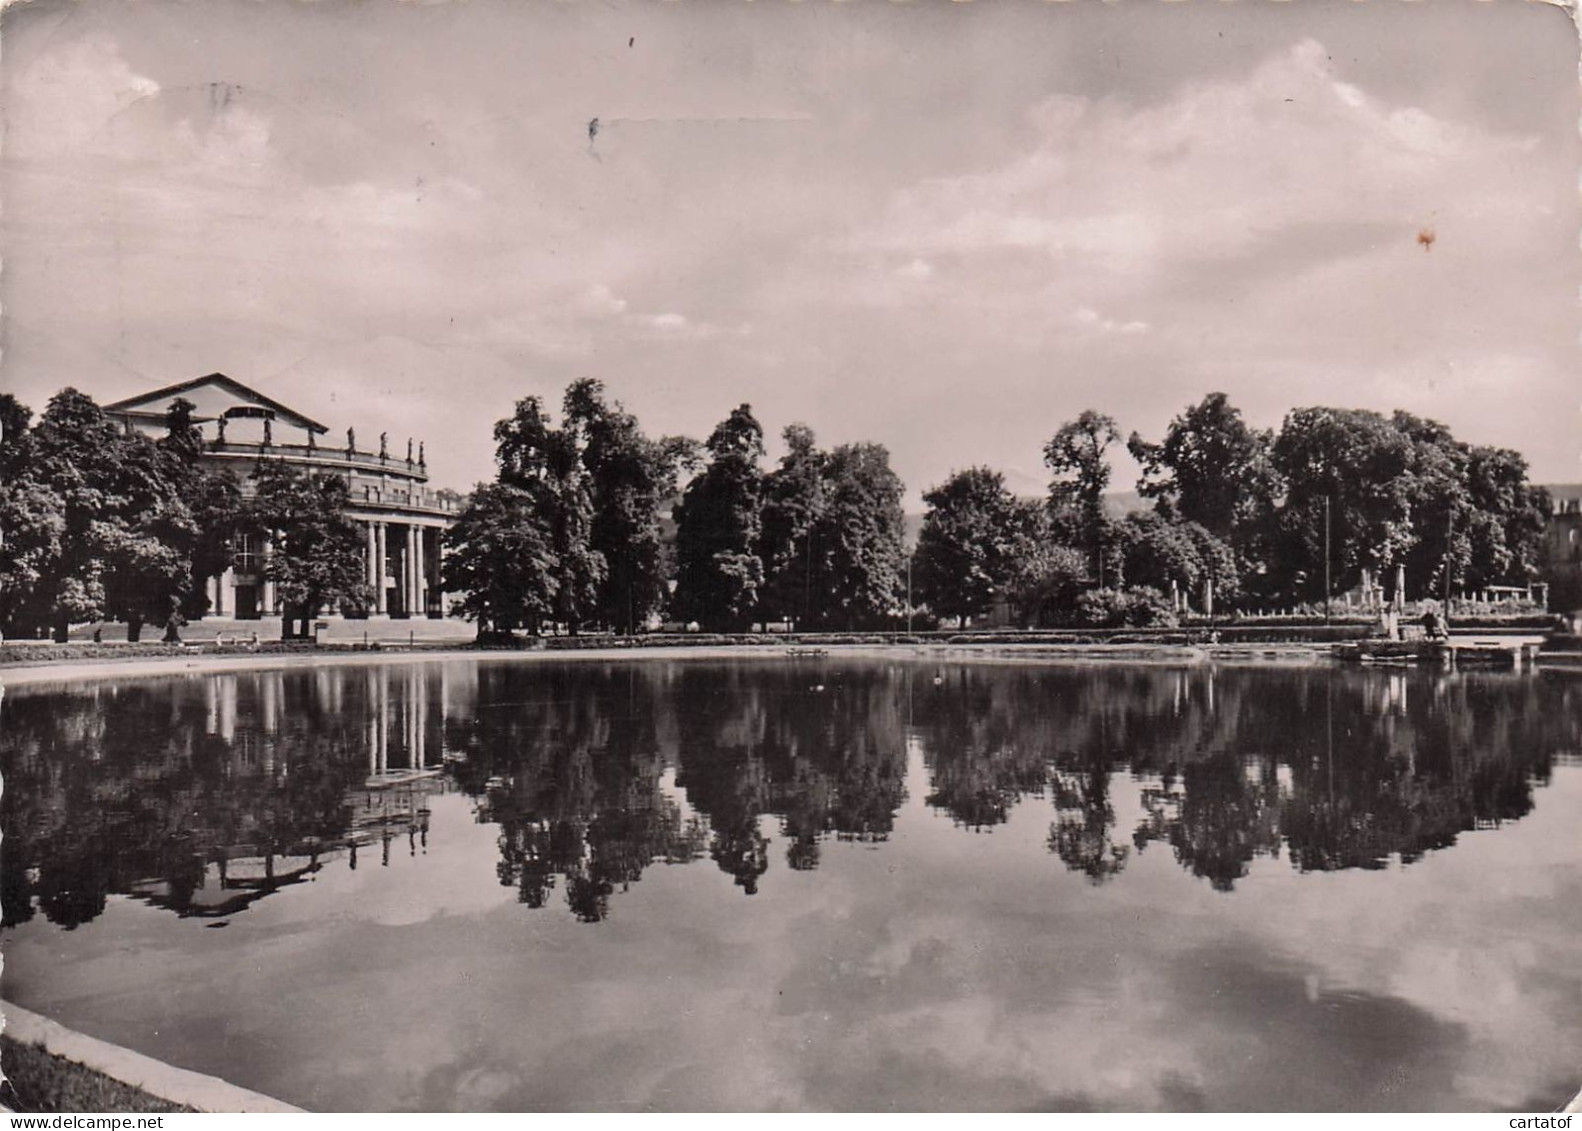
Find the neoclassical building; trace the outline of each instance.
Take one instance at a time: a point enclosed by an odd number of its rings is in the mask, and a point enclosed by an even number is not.
[[[167,414],[177,398],[194,404],[193,419],[206,441],[205,461],[213,468],[229,468],[247,494],[252,488],[250,475],[260,459],[280,460],[291,465],[344,478],[350,489],[349,516],[365,528],[367,581],[376,596],[369,617],[442,617],[444,605],[439,579],[441,535],[455,518],[455,498],[429,489],[424,447],[405,440],[404,450],[391,451],[383,434],[371,450],[360,447],[353,427],[330,443],[328,427],[223,374],[215,373],[108,404],[105,413],[127,426],[155,437],[164,433]],[[260,570],[271,549],[266,538],[258,544],[245,537],[237,548],[234,567],[209,584],[210,613],[247,619],[279,615],[273,585]]]

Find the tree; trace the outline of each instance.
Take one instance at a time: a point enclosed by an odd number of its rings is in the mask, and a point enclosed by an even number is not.
[[[140,434],[122,434],[119,474],[124,484],[122,519],[111,541],[110,569],[106,577],[106,614],[126,622],[128,639],[136,642],[145,621],[165,624],[167,643],[179,640],[180,611],[192,587],[191,556],[199,532],[188,502],[197,471],[171,449]]]
[[[604,559],[605,571],[596,588],[595,611],[604,623],[630,634],[662,605],[667,591],[661,527],[661,507],[677,490],[678,465],[686,453],[685,442],[670,437],[654,442],[643,434],[636,419],[618,402],[607,402],[602,383],[589,377],[572,384],[565,394],[564,407],[565,429],[574,435],[587,481],[592,511],[588,548]]]
[[[1205,582],[1212,582],[1216,597],[1234,595],[1239,584],[1236,557],[1228,545],[1198,523],[1184,520],[1169,520],[1156,511],[1127,515],[1119,524],[1117,536],[1122,549],[1125,583],[1130,586],[1146,586],[1168,593],[1173,583],[1188,594],[1201,593]]]
[[[22,404],[10,393],[0,393],[0,481],[8,481],[20,470],[21,460],[27,448],[27,438],[33,414],[31,408]]]
[[[750,621],[763,579],[763,567],[757,551],[761,526],[763,475],[758,464],[764,453],[762,429],[745,403],[714,429],[706,444],[710,463],[689,485],[677,510],[677,576],[672,608],[677,618],[717,630],[741,629]]]
[[[1466,475],[1471,520],[1465,584],[1473,588],[1500,583],[1526,585],[1539,575],[1543,540],[1552,511],[1552,502],[1546,489],[1527,484],[1527,463],[1519,453],[1506,449],[1475,447],[1468,449]]]
[[[69,387],[53,397],[38,425],[2,448],[7,472],[0,514],[6,532],[3,571],[18,591],[6,594],[6,617],[12,622],[51,623],[56,640],[65,641],[71,623],[117,615],[127,619],[130,640],[137,638],[143,619],[169,617],[189,582],[186,552],[193,525],[181,495],[176,461],[147,438],[126,431],[111,421],[91,398]],[[7,426],[13,429],[27,418],[14,400],[6,408]]]
[[[1048,626],[1068,619],[1079,597],[1092,583],[1088,554],[1056,541],[1049,529],[1047,514],[1042,507],[1035,509],[1024,504],[1035,524],[1027,553],[1019,558],[1007,585],[1020,622],[1025,626]]]
[[[1411,444],[1405,493],[1411,519],[1411,540],[1401,558],[1409,585],[1422,595],[1443,595],[1446,585],[1464,582],[1472,553],[1473,533],[1484,517],[1475,510],[1468,488],[1469,453],[1467,446],[1455,440],[1446,426],[1399,410],[1392,415],[1392,424]]]
[[[119,459],[124,435],[88,396],[68,387],[54,396],[33,432],[25,478],[33,498],[50,512],[46,518],[54,536],[48,557],[37,558],[41,584],[36,609],[51,622],[55,640],[65,642],[70,624],[105,616],[104,584],[116,540],[119,513],[124,507]]]
[[[233,565],[237,535],[244,522],[246,511],[242,490],[235,477],[228,469],[216,471],[204,471],[195,480],[189,500],[189,507],[197,532],[191,551],[191,567],[192,585],[189,593],[187,615],[201,616],[210,610],[205,584],[211,579],[222,575]]]
[[[904,518],[901,502],[905,487],[890,467],[887,448],[871,441],[837,446],[823,465],[823,505],[810,530],[812,607],[808,611],[809,622],[820,626],[850,629],[882,623],[898,611],[904,592],[905,547]]]
[[[370,595],[366,580],[362,531],[345,513],[349,486],[340,476],[305,473],[281,461],[264,461],[254,473],[256,491],[248,506],[247,524],[271,539],[273,546],[264,563],[263,576],[274,582],[282,610],[282,638],[309,635],[308,622],[327,604],[367,605]],[[301,621],[300,632],[293,633],[294,621]]]
[[[201,432],[194,420],[195,405],[186,399],[177,397],[170,405],[166,414],[166,434],[156,442],[159,448],[177,458],[184,467],[195,468],[204,450],[204,443]]]
[[[9,634],[31,630],[42,609],[39,598],[49,570],[60,554],[59,538],[63,530],[63,504],[58,494],[30,474],[34,443],[30,428],[32,411],[9,394],[0,394],[0,629]]]
[[[176,492],[185,503],[191,527],[181,533],[180,548],[190,570],[182,586],[185,596],[182,616],[201,616],[208,611],[207,581],[224,573],[233,564],[235,540],[244,511],[242,492],[233,474],[228,469],[212,470],[203,466],[204,440],[193,416],[195,405],[183,398],[175,399],[166,414],[166,433],[157,442]],[[167,638],[174,637],[174,616],[167,630]]]
[[[1009,596],[1011,579],[1027,556],[1032,538],[1028,510],[1005,488],[1003,475],[986,467],[974,467],[954,474],[922,497],[929,508],[925,516],[914,556],[914,594],[938,616],[968,618],[986,614],[996,602]]]
[[[811,604],[811,558],[813,526],[823,514],[825,503],[824,472],[829,455],[817,448],[814,432],[804,424],[791,424],[781,433],[788,449],[777,468],[765,477],[759,554],[766,577],[761,603],[766,618],[790,618],[799,622],[808,619]]]
[[[1409,435],[1376,412],[1313,407],[1297,409],[1287,415],[1272,450],[1273,463],[1287,485],[1287,494],[1277,517],[1277,537],[1271,568],[1278,584],[1291,594],[1312,598],[1321,597],[1324,562],[1324,499],[1329,499],[1331,576],[1334,587],[1342,591],[1356,585],[1363,568],[1379,574],[1403,560],[1415,537],[1412,519],[1414,445]]]
[[[1126,446],[1144,469],[1137,488],[1144,497],[1153,498],[1161,515],[1197,523],[1223,540],[1233,540],[1267,513],[1278,491],[1278,479],[1268,457],[1273,434],[1249,428],[1224,393],[1214,392],[1173,419],[1161,444],[1148,444],[1134,431]]]
[[[536,396],[519,400],[511,418],[497,422],[494,432],[499,483],[525,491],[532,501],[533,512],[545,522],[555,563],[555,617],[576,636],[585,620],[597,615],[601,585],[607,575],[607,560],[593,545],[594,504],[590,479],[582,460],[576,430],[554,428]]]
[[[1050,511],[1057,532],[1068,533],[1072,539],[1088,549],[1091,568],[1100,585],[1106,582],[1107,553],[1111,524],[1105,509],[1104,496],[1111,474],[1107,456],[1108,449],[1121,439],[1116,423],[1111,417],[1085,409],[1076,420],[1063,425],[1044,448],[1044,461],[1053,476],[1050,486]]]
[[[553,614],[557,574],[550,533],[526,491],[502,484],[479,485],[445,536],[447,551],[441,567],[445,590],[464,594],[458,606],[463,617],[477,622],[480,638],[494,634],[507,634],[520,626],[536,632],[541,622]]]

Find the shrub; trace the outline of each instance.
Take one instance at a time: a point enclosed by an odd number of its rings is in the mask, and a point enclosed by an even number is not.
[[[1078,598],[1073,615],[1074,624],[1086,627],[1170,627],[1176,625],[1176,616],[1166,595],[1157,589],[1146,587],[1131,587],[1124,590],[1107,588],[1087,591]]]

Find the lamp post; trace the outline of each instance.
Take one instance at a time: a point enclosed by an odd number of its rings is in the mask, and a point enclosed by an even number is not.
[[[1331,607],[1331,508],[1330,498],[1327,494],[1324,498],[1324,615],[1326,625],[1330,623]]]
[[[907,632],[909,636],[912,634],[913,622],[912,577],[912,555],[908,553],[907,562]]]

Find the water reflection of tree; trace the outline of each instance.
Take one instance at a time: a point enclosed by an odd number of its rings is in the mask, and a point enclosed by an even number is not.
[[[815,869],[826,837],[878,842],[888,837],[906,790],[902,723],[891,672],[865,666],[829,672],[822,665],[780,664],[579,664],[483,668],[479,677],[476,711],[460,712],[447,723],[452,775],[466,791],[482,799],[478,818],[501,826],[499,880],[517,888],[520,901],[539,908],[560,883],[576,916],[594,922],[608,914],[610,895],[631,885],[655,862],[684,862],[706,855],[750,895],[771,866],[771,840],[765,821],[777,819],[788,844],[785,861],[792,870]],[[677,790],[696,816],[684,816]]]
[[[1084,773],[1055,772],[1054,795],[1057,817],[1050,827],[1048,846],[1070,870],[1082,873],[1095,884],[1104,882],[1123,871],[1131,848],[1113,842],[1110,833],[1116,817],[1108,799],[1110,775],[1103,763],[1091,767]]]
[[[1315,721],[1297,757],[1292,758],[1292,790],[1282,802],[1280,822],[1294,864],[1303,870],[1384,867],[1393,856],[1408,864],[1430,850],[1453,845],[1462,832],[1518,818],[1531,811],[1533,783],[1548,780],[1556,740],[1547,733],[1563,722],[1563,713],[1543,701],[1537,680],[1491,676],[1428,680],[1392,674],[1321,689],[1310,698],[1308,714]]]
[[[1143,804],[1149,815],[1134,834],[1134,843],[1141,851],[1152,839],[1169,843],[1178,862],[1195,876],[1209,880],[1215,890],[1231,890],[1236,880],[1245,876],[1254,858],[1260,855],[1278,856],[1281,847],[1278,829],[1278,785],[1273,760],[1260,759],[1249,762],[1229,752],[1218,752],[1180,768],[1180,790],[1169,788],[1173,782],[1161,781],[1158,789],[1143,789]]]
[[[1056,810],[1047,845],[1068,867],[1099,883],[1123,869],[1129,849],[1113,840],[1115,775],[1128,774],[1138,782],[1143,815],[1129,840],[1136,852],[1164,843],[1183,867],[1221,890],[1230,890],[1258,857],[1287,853],[1298,870],[1382,866],[1393,858],[1409,863],[1430,849],[1448,846],[1465,830],[1522,816],[1531,809],[1533,782],[1547,779],[1552,751],[1579,747],[1575,716],[1554,703],[1578,692],[1531,679],[1302,669],[1221,671],[1126,668],[1012,669],[964,666],[944,674],[916,698],[913,722],[932,778],[929,801],[969,828],[993,826],[1023,798],[1048,792]]]
[[[763,816],[777,813],[788,841],[787,862],[792,869],[810,870],[818,865],[821,841],[829,835],[851,841],[883,841],[893,830],[895,813],[906,795],[903,730],[892,671],[871,666],[827,668],[821,665],[784,664],[742,669],[684,669],[673,698],[680,755],[678,779],[693,807],[706,816],[713,831],[709,855],[750,895],[768,867],[769,840],[760,828]]]
[[[635,883],[651,864],[687,862],[701,855],[705,832],[696,819],[686,819],[662,783],[668,766],[657,735],[666,696],[667,672],[655,666],[575,666],[491,667],[480,672],[476,710],[458,713],[447,724],[447,747],[457,755],[450,770],[465,789],[483,799],[478,819],[499,824],[499,882],[517,889],[519,901],[531,907],[544,907],[558,882],[563,882],[566,904],[580,921],[597,922],[608,916],[610,895]]]
[[[980,830],[1005,822],[1012,807],[1026,795],[1042,793],[1047,786],[1059,731],[1053,727],[1040,676],[1025,671],[958,668],[917,682],[911,693],[912,725],[920,740],[932,788],[925,802],[948,813],[955,822],[969,829]]]
[[[1299,871],[1381,867],[1451,845],[1465,831],[1523,817],[1554,759],[1582,749],[1582,684],[1545,678],[1317,669],[1192,670],[960,665],[938,672],[910,664],[780,662],[482,665],[444,707],[449,773],[499,828],[498,878],[527,906],[544,907],[558,890],[572,915],[594,922],[654,864],[710,859],[749,894],[773,867],[776,822],[789,869],[814,870],[830,839],[884,842],[905,797],[907,733],[915,740],[930,781],[925,801],[970,830],[995,828],[1020,804],[1052,804],[1047,847],[1068,869],[1101,883],[1161,849],[1191,874],[1228,891],[1261,859],[1285,855]],[[288,884],[364,833],[416,835],[418,810],[371,809],[372,785],[386,767],[422,763],[428,677],[333,668],[310,675],[271,673],[9,695],[3,703],[0,898],[8,926],[38,914],[66,928],[93,920],[113,893],[131,893],[182,914],[215,914]],[[1128,836],[1117,828],[1133,787],[1140,812]],[[238,876],[239,857],[264,875]]]
[[[69,929],[97,918],[111,894],[136,894],[185,916],[226,904],[197,898],[209,881],[209,869],[243,854],[262,861],[266,872],[241,903],[291,880],[285,869],[273,875],[276,858],[301,855],[311,860],[338,843],[352,821],[350,795],[365,778],[365,743],[351,716],[325,710],[311,684],[271,673],[231,680],[224,724],[219,726],[213,697],[197,682],[106,685],[72,693],[11,695],[4,704],[3,752],[0,756],[6,786],[0,805],[6,839],[0,862],[5,925],[25,922],[38,910],[51,922]]]

